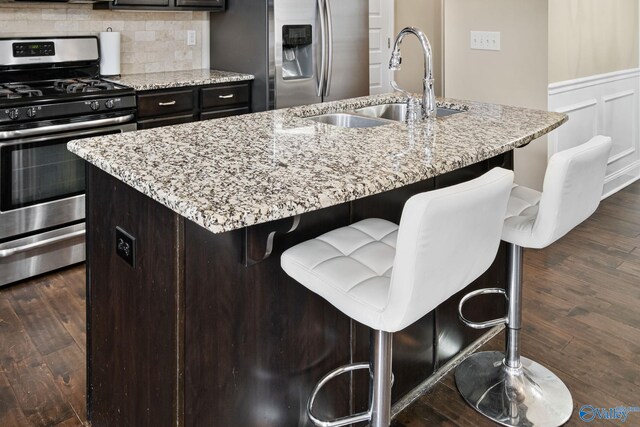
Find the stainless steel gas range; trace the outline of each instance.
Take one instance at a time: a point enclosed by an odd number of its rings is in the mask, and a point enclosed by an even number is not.
[[[94,36],[76,37],[0,39],[0,286],[85,260],[84,234],[85,230],[85,173],[84,162],[66,150],[67,141],[74,139],[135,130],[135,94],[132,89],[99,79],[99,40]]]

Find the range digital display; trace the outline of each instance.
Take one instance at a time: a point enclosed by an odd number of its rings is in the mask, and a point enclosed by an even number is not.
[[[28,57],[51,56],[55,56],[55,49],[54,42],[21,42],[17,43],[13,43],[13,57]]]

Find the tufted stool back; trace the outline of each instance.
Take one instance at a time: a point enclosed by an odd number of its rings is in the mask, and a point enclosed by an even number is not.
[[[375,330],[396,332],[415,322],[470,283],[488,269],[495,257],[500,240],[506,207],[513,181],[513,172],[498,167],[476,179],[457,185],[415,195],[404,205],[400,226],[382,219],[370,218],[332,231],[294,246],[283,253],[281,263],[283,270],[300,283],[324,298],[351,318]]]
[[[612,142],[610,137],[596,136],[589,141],[576,147],[556,153],[550,159],[545,176],[542,193],[523,187],[513,187],[504,229],[503,240],[526,248],[544,248],[559,239],[590,216],[597,208],[602,196],[603,183]]]
[[[404,207],[399,228],[388,300],[381,329],[394,332],[402,329],[424,316],[450,297],[468,285],[488,269],[494,260],[499,244],[510,189],[513,183],[513,172],[498,167],[476,179],[451,187],[419,194],[409,199]]]

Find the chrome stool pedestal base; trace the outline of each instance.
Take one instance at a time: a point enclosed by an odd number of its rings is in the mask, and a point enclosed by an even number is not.
[[[523,427],[527,426],[560,426],[570,419],[574,407],[570,392],[561,380],[545,367],[524,357],[520,358],[521,368],[510,368],[504,364],[504,354],[500,352],[481,352],[471,356],[460,364],[455,374],[457,388],[469,405],[488,418],[502,425]]]
[[[456,368],[455,377],[457,388],[469,405],[488,418],[502,425],[517,427],[530,427],[534,426],[551,427],[561,426],[570,419],[573,409],[572,397],[567,387],[556,375],[543,366],[520,355],[520,333],[522,321],[522,247],[508,243],[508,280],[506,292],[502,292],[498,289],[490,289],[472,292],[462,299],[459,305],[459,314],[462,322],[473,328],[481,329],[501,323],[505,323],[505,352],[483,352],[472,355],[465,360]],[[465,302],[475,296],[484,293],[504,293],[509,303],[506,318],[480,323],[471,322],[463,316],[462,311]]]

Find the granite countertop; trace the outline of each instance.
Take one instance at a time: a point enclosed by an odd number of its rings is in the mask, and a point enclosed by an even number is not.
[[[235,82],[254,80],[254,75],[223,71],[204,69],[196,70],[146,73],[123,75],[118,78],[106,78],[106,80],[121,84],[132,88],[139,91],[201,85]]]
[[[357,129],[337,127],[309,120],[306,116],[404,100],[399,95],[387,94],[178,125],[72,141],[68,143],[69,150],[106,172],[215,234],[311,211],[379,193],[433,177],[492,157],[524,145],[556,128],[567,120],[567,115],[498,105],[446,99],[438,101],[439,106],[468,109],[463,113],[422,122],[412,128],[401,122],[392,122],[384,126]]]

